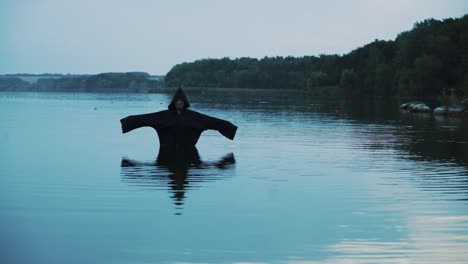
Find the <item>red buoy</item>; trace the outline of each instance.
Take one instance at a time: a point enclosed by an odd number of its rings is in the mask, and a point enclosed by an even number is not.
[[[335,114],[338,115],[340,114],[340,108],[336,108],[335,110]]]

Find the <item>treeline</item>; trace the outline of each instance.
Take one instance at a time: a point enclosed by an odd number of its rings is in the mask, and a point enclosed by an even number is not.
[[[129,72],[127,73],[103,73],[95,75],[86,75],[68,76],[57,78],[40,78],[34,83],[29,83],[18,77],[4,77],[0,78],[0,91],[25,91],[48,92],[150,92],[155,90],[163,85],[163,81],[148,74],[143,72]]]
[[[376,40],[345,55],[330,55],[295,57],[266,57],[262,59],[248,58],[228,59],[204,59],[189,63],[178,64],[172,68],[165,78],[166,86],[172,87],[179,86],[202,87],[237,88],[303,89],[312,93],[328,93],[326,87],[333,89],[339,87],[347,95],[393,96],[409,96],[426,97],[439,95],[443,88],[453,88],[459,93],[468,94],[468,14],[458,19],[446,19],[442,21],[431,19],[416,23],[412,30],[399,34],[394,41]]]
[[[3,91],[19,92],[28,91],[31,89],[31,84],[17,77],[1,77],[0,80],[0,92]]]
[[[301,86],[304,80],[304,70],[306,66],[315,62],[318,58],[312,57],[295,58],[293,57],[276,57],[270,58],[266,57],[260,60],[253,58],[240,58],[232,60],[228,58],[216,59],[206,59],[200,60],[190,63],[184,63],[174,66],[167,74],[165,78],[166,86],[170,87],[174,86],[203,87],[240,88],[296,88]]]
[[[18,73],[14,74],[5,74],[1,76],[8,77],[20,77],[18,78],[25,77],[33,77],[44,78],[53,77],[57,78],[62,77],[79,76],[79,74],[68,74],[50,73],[34,74],[28,73]]]

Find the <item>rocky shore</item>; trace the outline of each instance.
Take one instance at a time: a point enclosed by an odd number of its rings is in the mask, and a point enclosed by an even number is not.
[[[459,104],[451,106],[439,106],[432,110],[426,103],[420,101],[416,101],[404,103],[400,105],[400,109],[406,111],[416,113],[425,113],[444,116],[459,116],[468,117],[468,98],[463,100]]]

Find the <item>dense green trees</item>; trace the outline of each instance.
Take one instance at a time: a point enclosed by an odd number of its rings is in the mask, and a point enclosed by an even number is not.
[[[394,41],[387,41],[377,40],[342,56],[334,55],[308,56],[296,58],[292,57],[267,57],[260,59],[249,58],[225,59],[204,59],[189,63],[184,63],[174,66],[165,78],[166,86],[218,87],[223,88],[269,88],[304,89],[312,92],[324,86],[341,86],[347,95],[394,96],[404,96],[433,97],[439,95],[443,88],[453,88],[460,93],[464,92],[468,97],[468,14],[461,18],[455,19],[447,19],[442,21],[431,19],[416,23],[411,31],[401,33]]]
[[[196,61],[192,63],[184,63],[174,66],[165,78],[166,86],[218,87],[229,88],[247,87],[260,88],[279,88],[300,87],[304,80],[304,69],[306,66],[309,58],[278,57],[270,58],[266,57],[260,60],[252,58],[240,58],[232,60],[228,58],[216,59],[204,59]]]

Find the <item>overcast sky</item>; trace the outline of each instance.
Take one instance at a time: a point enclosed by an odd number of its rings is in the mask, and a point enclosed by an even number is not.
[[[376,39],[393,40],[400,32],[410,30],[415,22],[430,18],[442,19],[461,16],[468,13],[468,0],[462,0],[287,0],[280,1],[270,0],[239,0],[231,1],[209,0],[174,0],[170,1],[148,0],[0,0],[0,74],[25,72],[32,73],[89,73],[135,71],[144,71],[154,74],[166,74],[175,64],[202,58],[238,57],[293,56],[328,54],[344,54]]]

